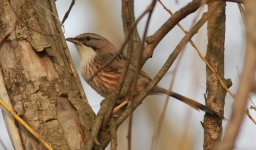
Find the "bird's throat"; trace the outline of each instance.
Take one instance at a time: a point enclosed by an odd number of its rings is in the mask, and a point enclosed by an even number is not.
[[[96,55],[96,53],[92,48],[84,46],[85,45],[79,45],[75,46],[77,47],[80,57],[81,68],[82,66],[86,66],[88,65],[95,59]]]

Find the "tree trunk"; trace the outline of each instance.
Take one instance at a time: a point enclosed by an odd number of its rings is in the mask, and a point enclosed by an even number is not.
[[[19,116],[21,117],[35,130],[55,149],[84,149],[85,145],[85,141],[89,138],[89,131],[94,119],[95,115],[87,101],[77,74],[72,63],[70,55],[68,50],[57,14],[54,1],[39,0],[35,1],[29,0],[0,0],[0,65],[3,77],[3,81],[12,106]],[[17,124],[21,138],[21,141],[24,149],[42,149],[42,145],[29,133],[24,129],[21,125]],[[11,140],[15,143],[14,139]]]
[[[224,54],[225,32],[225,22],[226,18],[225,13],[225,2],[215,2],[208,5],[209,11],[218,7],[216,12],[214,14],[208,21],[208,28],[207,26],[208,34],[208,45],[206,54],[206,58],[210,65],[220,77],[224,81]],[[222,115],[224,115],[224,108],[226,92],[212,71],[207,67],[206,70],[207,81],[206,82],[207,87],[206,106],[207,106]],[[216,142],[221,138],[222,130],[222,119],[214,117],[215,116],[210,116],[206,114],[204,118],[204,150],[212,150]]]

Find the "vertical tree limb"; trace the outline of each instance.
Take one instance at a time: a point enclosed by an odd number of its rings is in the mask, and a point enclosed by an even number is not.
[[[132,61],[138,57],[138,55],[141,45],[141,40],[138,31],[137,27],[135,27],[133,31],[130,33],[132,27],[135,22],[134,0],[122,0],[122,17],[124,32],[126,40],[127,39],[129,34],[131,34],[131,40],[128,41],[127,51],[127,55],[129,60],[126,65],[129,66]],[[132,82],[131,81],[134,76],[130,70],[125,70],[126,74],[124,77],[124,87],[123,91],[128,91],[130,88],[132,84]],[[127,138],[127,142],[128,150],[131,150],[132,140],[132,127],[133,117],[133,113],[131,112],[129,120],[128,131]],[[119,87],[122,88],[123,88],[123,87]]]
[[[230,150],[234,148],[235,147],[235,143],[240,130],[245,113],[246,108],[249,97],[249,95],[253,90],[254,85],[255,87],[255,82],[256,60],[256,20],[255,15],[256,17],[255,1],[253,0],[246,0],[245,2],[245,6],[246,28],[246,39],[247,37],[246,46],[246,50],[245,59],[243,70],[242,72],[238,90],[233,104],[231,117],[226,129],[226,131],[224,135],[223,142],[218,145],[216,149],[219,150]]]
[[[226,19],[225,12],[225,2],[215,2],[207,5],[209,11],[217,7],[218,7],[214,13],[214,17],[211,17],[208,21],[208,28],[207,26],[208,34],[208,43],[207,47],[206,58],[208,62],[217,73],[222,80],[224,80],[224,60],[225,28],[225,23]],[[206,90],[207,94],[206,101],[206,106],[207,106],[222,115],[224,115],[224,107],[225,101],[226,91],[211,70],[206,66]],[[222,119],[214,117],[215,116],[210,116],[206,114],[204,118],[204,124],[203,122],[204,132],[204,150],[212,150],[214,145],[215,145],[216,141],[220,139],[222,132]]]

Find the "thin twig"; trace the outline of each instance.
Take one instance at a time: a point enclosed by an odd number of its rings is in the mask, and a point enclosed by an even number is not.
[[[177,46],[172,56],[170,56],[169,60],[165,65],[160,72],[159,76],[158,76],[152,80],[145,90],[136,97],[135,96],[134,102],[135,102],[133,107],[132,105],[132,111],[134,111],[138,105],[140,105],[143,100],[148,94],[152,89],[159,81],[163,76],[172,64],[175,59],[183,47],[183,44],[189,41],[189,40],[198,30],[204,23],[205,18],[204,17],[208,18],[209,14],[205,15],[204,15],[203,19],[201,18],[199,22],[190,31],[189,34],[186,34],[183,41],[179,45],[177,49]],[[189,14],[192,13],[198,9],[202,4],[213,2],[219,0],[195,0],[189,5],[191,6],[186,6],[186,9],[182,9],[185,11],[181,11],[175,15],[174,19],[178,22],[184,18]],[[113,59],[108,62],[101,68],[95,73],[91,79],[103,68],[111,63],[123,50],[126,45],[130,40],[132,35],[128,35],[119,52],[113,58]],[[130,114],[127,108],[117,119],[116,123],[118,127]],[[138,23],[138,20],[148,13],[149,10],[146,10],[136,21],[130,29],[129,33],[132,34],[133,32],[132,28],[136,27]],[[145,50],[150,50],[156,48],[149,44],[151,44],[152,43],[148,43],[145,48]],[[107,140],[103,140],[104,147],[107,143]],[[161,40],[165,35],[156,40],[162,41]],[[243,0],[238,0],[234,2],[238,2]],[[171,22],[171,24],[176,24],[175,22]],[[163,28],[168,28],[168,25]],[[168,32],[171,30],[169,27]]]
[[[137,85],[137,80],[140,73],[141,67],[142,67],[141,62],[141,60],[144,48],[144,45],[148,31],[149,26],[153,11],[155,7],[157,1],[156,0],[152,0],[151,4],[149,5],[148,10],[150,10],[148,16],[145,27],[142,40],[141,48],[136,51],[133,50],[132,52],[134,52],[136,57],[134,61],[135,62],[134,65],[136,69],[134,73],[134,78],[133,83],[129,90],[131,91],[135,89]],[[133,115],[132,110],[133,104],[133,100],[131,100],[131,107],[128,108],[130,112],[129,124],[128,131],[128,150],[131,150],[132,134],[132,125]]]
[[[176,59],[179,54],[185,46],[190,39],[191,39],[194,34],[196,34],[201,27],[207,20],[212,14],[212,12],[207,12],[209,13],[205,13],[202,17],[191,29],[183,38],[174,50],[172,54],[169,57],[161,69],[155,77],[148,85],[143,92],[138,95],[134,100],[134,105],[132,109],[133,110],[135,110],[138,105],[140,105],[143,100],[156,85],[162,78],[167,71],[168,71],[170,67]],[[117,119],[117,125],[120,125],[129,115],[129,111],[127,110],[125,110],[123,114]]]
[[[242,18],[245,24],[246,24],[245,14],[244,9],[242,6],[242,4],[238,4],[240,3],[237,4]]]
[[[71,11],[73,6],[74,6],[75,2],[75,0],[72,0],[72,1],[69,7],[67,12],[65,14],[63,18],[61,23],[64,24],[64,23],[68,17]]]
[[[222,0],[194,0],[192,1],[174,13],[174,15],[167,20],[154,34],[148,37],[147,38],[147,43],[148,43],[145,48],[144,54],[144,58],[143,62],[147,60],[152,54],[154,49],[159,43],[166,35],[169,31],[171,31],[174,26],[180,21],[190,14],[196,11],[201,6],[205,4],[210,3],[217,1],[224,1]],[[231,2],[241,3],[244,1],[242,0],[225,0]]]
[[[189,42],[194,49],[195,49],[199,56],[204,62],[221,84],[222,87],[230,94],[233,99],[235,98],[234,94],[232,93],[224,82],[216,72],[211,66],[200,51],[199,49],[191,39]],[[162,0],[158,0],[159,2],[166,11],[172,16],[173,16],[173,15],[172,11],[165,6],[161,1]],[[246,22],[244,16],[244,11],[242,5],[239,3],[238,2],[239,9],[241,13],[242,17],[244,21],[245,24]],[[247,108],[245,112],[246,114],[253,123],[255,123],[256,121],[250,114],[251,113],[246,113],[250,111]],[[186,34],[187,32],[180,24],[179,22],[178,24],[177,24],[182,31]]]
[[[152,139],[151,146],[151,150],[154,150],[156,146],[157,140],[161,132],[161,128],[166,114],[169,101],[169,97],[170,98],[167,94],[166,96],[163,109],[162,110],[162,111],[158,120],[157,127],[155,129]],[[173,68],[173,73],[171,81],[169,86],[169,90],[171,90],[173,86],[174,82],[176,78],[177,71],[179,67],[184,53],[181,53],[181,55],[177,61],[177,62],[174,69]],[[155,146],[154,144],[155,142]]]
[[[106,112],[103,123],[103,127],[105,127],[107,122],[109,119],[112,113],[113,108],[116,103],[116,102],[118,99],[122,89],[128,69],[130,65],[129,60],[130,62],[130,57],[129,55],[128,60],[124,68],[124,72],[121,77],[119,83],[116,94],[115,92],[111,103],[109,106],[109,110]],[[100,68],[99,68],[97,72],[96,71],[90,80],[97,75],[97,73],[107,66],[119,55],[121,54],[124,49],[126,45],[130,40],[132,36],[132,32],[135,30],[136,30],[137,25],[139,22],[150,10],[147,8],[138,18],[133,24],[129,30],[128,36],[125,40],[118,53],[111,58],[107,63]]]
[[[136,68],[135,72],[135,76],[133,77],[135,77],[133,89],[136,85],[138,76],[140,72],[142,66],[141,64],[142,54],[143,52],[146,39],[146,38],[148,31],[149,26],[153,11],[155,7],[157,0],[152,0],[152,1],[148,8],[149,12],[145,27],[142,40],[141,49],[140,47],[139,52],[136,52],[137,56],[137,58],[135,58],[135,65],[134,65]]]
[[[216,72],[211,66],[208,62],[204,57],[203,55],[195,44],[192,40],[189,40],[189,42],[196,51],[201,59],[202,60],[204,61],[207,66],[211,71],[214,75],[219,81],[224,89],[233,97],[234,96],[233,94],[228,88],[224,82],[219,76]],[[161,1],[162,0],[158,0],[160,3],[168,13],[172,16],[175,15],[170,11],[172,10],[170,10],[166,7],[165,6]],[[180,24],[179,22],[178,24],[177,24],[182,31],[186,34],[187,32]]]
[[[251,115],[249,111],[249,109],[245,109],[247,110],[245,111],[247,115],[250,119],[250,121],[251,119],[256,126],[256,121],[254,119]]]
[[[131,53],[129,53],[128,61],[127,61],[125,66],[124,69],[124,73],[123,73],[119,82],[118,89],[116,93],[114,93],[114,95],[112,99],[112,101],[108,107],[108,109],[106,112],[103,122],[103,128],[105,127],[108,121],[111,116],[113,108],[115,105],[122,90],[128,70],[129,69],[133,68],[134,67],[129,67],[130,65],[130,59]],[[127,44],[131,39],[134,31],[137,31],[136,27],[140,20],[149,12],[150,12],[152,7],[148,7],[136,20],[131,26],[128,33],[127,37],[125,40],[125,41],[121,47],[121,48],[118,53],[114,56],[112,58],[110,61],[106,62],[107,63],[100,68],[98,70],[92,77],[90,80],[102,69],[111,63],[113,63],[112,62],[124,49]],[[134,1],[130,1],[131,4]],[[130,8],[129,9],[134,9],[132,8],[134,7]],[[134,73],[134,68],[133,71]],[[123,9],[125,9],[124,7]],[[132,11],[134,10],[130,10]],[[129,90],[129,87],[128,88]],[[129,138],[128,139],[129,141]]]
[[[132,27],[132,26],[135,22],[134,4],[134,0],[122,0],[122,16],[124,32],[126,39],[130,34],[132,35],[131,39],[128,43],[127,50],[127,55],[128,60],[127,61],[124,68],[124,73],[120,81],[119,92],[119,94],[122,90],[127,92],[128,90],[127,95],[129,94],[129,90],[134,86],[133,82],[130,81],[133,80],[134,75],[132,70],[131,70],[129,66],[133,65],[133,59],[137,59],[133,56],[137,57],[136,53],[140,50],[139,49],[141,44],[141,40],[138,31],[137,27],[135,27],[131,34],[130,32]],[[128,131],[127,138],[127,142],[128,150],[132,149],[131,148],[132,142],[132,126],[133,114],[131,114],[129,120]],[[126,97],[124,102],[121,104],[128,103],[130,100],[132,103],[132,99],[128,97]]]
[[[39,134],[35,131],[21,118],[5,103],[1,98],[0,101],[0,105],[2,105],[5,109],[6,110],[22,125],[26,130],[30,133],[39,141],[40,141],[43,146],[48,150],[53,150],[51,146],[44,140],[42,138]]]
[[[127,147],[128,145],[128,150],[132,150],[132,128],[133,118],[133,114],[131,110],[130,113],[129,118],[128,129],[127,140],[128,142]]]
[[[232,93],[224,82],[217,73],[211,66],[208,61],[207,61],[203,55],[200,51],[199,49],[192,40],[189,40],[189,42],[194,49],[195,49],[199,56],[211,71],[213,74],[218,80],[221,84],[221,85],[234,99],[234,94]],[[162,0],[158,0],[160,3],[169,14],[173,16],[173,13],[167,8],[165,6],[161,1]],[[182,31],[186,34],[187,32],[179,23],[177,24]]]

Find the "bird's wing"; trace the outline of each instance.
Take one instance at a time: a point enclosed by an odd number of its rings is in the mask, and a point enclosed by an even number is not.
[[[119,54],[110,64],[105,67],[104,68],[105,71],[118,73],[122,73],[122,72],[124,69],[125,63],[127,62],[127,58],[124,56],[125,55]],[[111,53],[106,55],[101,56],[96,59],[98,65],[99,63],[101,69],[106,63],[106,62],[110,62],[108,61],[114,57],[116,53]],[[150,81],[152,80],[145,72],[141,70],[139,76],[140,78],[144,78],[148,80],[146,81]],[[132,65],[129,65],[130,69],[134,70],[135,72],[136,68]]]
[[[126,60],[126,59],[123,55],[119,54],[118,55],[113,61],[112,59],[112,62],[106,66],[105,66],[107,62],[108,62],[117,54],[113,53],[108,53],[110,54],[106,54],[96,57],[96,64],[100,65],[97,67],[101,68],[104,67],[103,70],[109,72],[121,73],[125,64]]]

